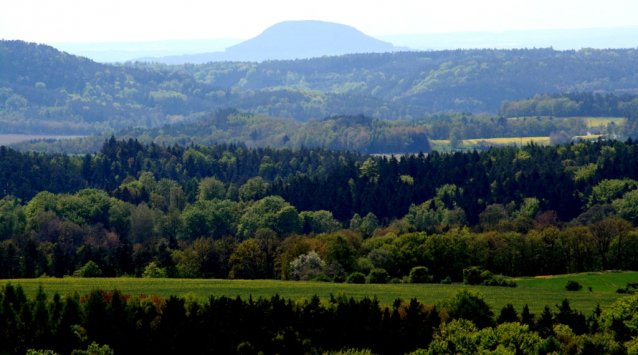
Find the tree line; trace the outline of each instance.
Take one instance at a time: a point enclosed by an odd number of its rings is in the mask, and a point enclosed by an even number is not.
[[[299,92],[309,96],[313,92],[362,95],[367,103],[357,113],[370,114],[372,98],[384,101],[388,109],[377,109],[384,119],[419,118],[426,112],[483,112],[496,113],[504,100],[513,101],[525,99],[538,94],[556,92],[601,92],[622,94],[637,87],[634,75],[638,58],[635,49],[588,49],[559,51],[551,48],[496,50],[492,49],[356,54],[298,60],[267,61],[260,63],[228,62],[214,62],[196,65],[190,64],[169,66],[155,63],[127,63],[126,66],[189,74],[199,81],[218,86],[234,88],[249,97],[254,93],[257,97],[265,90],[289,90],[291,96]],[[313,116],[284,116],[290,113],[274,105],[269,105],[285,117],[294,117],[303,121]],[[305,100],[312,108],[322,103]],[[301,105],[288,104],[294,111]],[[269,106],[268,102],[262,101],[262,109]],[[333,114],[326,112],[321,118]],[[277,105],[287,105],[282,100]],[[397,104],[402,110],[394,110]]]
[[[627,94],[615,95],[610,93],[604,94],[588,92],[576,92],[574,93],[559,93],[551,95],[536,95],[530,99],[510,102],[504,101],[499,110],[499,114],[505,117],[540,116],[545,116],[568,117],[572,116],[591,117],[625,117],[635,119],[638,115],[638,99],[637,95]]]
[[[537,314],[531,313],[526,305],[520,312],[510,305],[503,307],[498,316],[480,294],[463,289],[435,305],[426,305],[415,299],[408,301],[398,299],[391,305],[380,305],[376,299],[356,300],[340,293],[322,301],[316,296],[304,301],[286,300],[276,295],[270,298],[247,299],[210,296],[205,302],[189,297],[132,296],[118,291],[95,290],[88,294],[50,295],[40,289],[34,298],[27,298],[19,285],[6,284],[0,291],[3,315],[0,319],[0,352],[37,355],[76,354],[149,354],[169,352],[243,354],[396,354],[498,353],[503,354],[634,354],[638,348],[638,331],[631,320],[636,316],[636,295],[623,299],[607,309],[580,311],[572,309],[568,300]]]
[[[404,156],[400,159],[367,157],[354,153],[314,149],[251,149],[233,145],[165,147],[111,139],[107,140],[99,154],[82,156],[27,154],[0,147],[0,181],[5,197],[0,202],[0,271],[5,278],[36,277],[43,275],[181,277],[318,279],[337,282],[402,282],[410,282],[413,269],[421,267],[426,282],[462,281],[466,269],[475,266],[499,275],[517,276],[637,268],[635,227],[638,223],[636,142],[601,141],[546,147],[531,145],[521,148],[507,147],[481,152]]]

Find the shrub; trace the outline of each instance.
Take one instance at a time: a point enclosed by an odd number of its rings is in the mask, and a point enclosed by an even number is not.
[[[369,283],[374,284],[384,284],[388,282],[390,276],[386,270],[381,268],[376,268],[372,270],[371,269],[369,276],[368,275]]]
[[[418,266],[411,269],[409,276],[411,284],[412,283],[427,283],[431,281],[431,275],[430,277],[428,268],[422,266]]]
[[[579,291],[581,290],[583,286],[578,282],[573,280],[568,280],[566,285],[565,287],[567,291]]]
[[[164,278],[166,277],[166,273],[165,269],[158,267],[156,263],[154,262],[150,262],[146,267],[142,275],[143,278]]]
[[[482,268],[475,266],[468,268],[463,270],[463,275],[464,283],[470,285],[479,285],[484,284],[485,280],[490,280],[493,276],[491,272],[487,270],[483,270]]]
[[[325,262],[321,258],[315,251],[312,251],[307,254],[303,254],[294,260],[290,262],[290,275],[291,279],[305,281],[317,278],[321,274],[325,267]]]
[[[347,277],[346,282],[347,283],[360,284],[364,284],[366,279],[364,274],[363,274],[359,272],[354,272]]]
[[[311,280],[314,281],[326,282],[330,282],[333,280],[326,275],[327,274],[321,273],[313,279]]]
[[[84,265],[84,266],[77,270],[73,273],[73,276],[78,277],[92,278],[93,277],[99,277],[102,275],[102,271],[96,263],[91,260]]]
[[[448,276],[442,280],[441,281],[440,283],[443,284],[452,284],[452,280],[451,280],[450,276]]]

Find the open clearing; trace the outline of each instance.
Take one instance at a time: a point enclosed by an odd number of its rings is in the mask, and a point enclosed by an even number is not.
[[[13,144],[14,143],[25,141],[41,139],[68,139],[81,138],[86,136],[57,135],[35,135],[13,134],[0,134],[0,146]]]
[[[587,314],[593,310],[598,302],[604,308],[625,295],[615,293],[616,288],[623,287],[629,282],[638,282],[638,272],[623,272],[621,273],[593,273],[517,279],[518,288],[475,286],[468,286],[460,284],[445,285],[435,284],[390,284],[380,285],[366,284],[362,285],[313,282],[300,282],[269,280],[223,280],[177,279],[103,278],[92,279],[70,278],[57,279],[53,278],[0,280],[0,286],[10,282],[15,285],[21,284],[28,295],[33,297],[40,284],[48,294],[55,292],[62,294],[70,293],[76,290],[81,293],[87,293],[94,289],[101,288],[107,290],[118,289],[127,294],[136,295],[143,294],[164,296],[193,294],[205,301],[210,295],[249,298],[268,297],[278,294],[284,298],[296,300],[307,299],[316,294],[323,300],[329,299],[330,294],[341,292],[358,299],[365,297],[377,297],[383,305],[391,305],[396,298],[408,299],[415,298],[426,303],[435,303],[449,296],[459,289],[465,288],[479,290],[494,307],[497,311],[508,303],[512,303],[519,310],[527,303],[533,312],[540,312],[545,305],[554,306],[567,297],[574,308]],[[564,289],[567,280],[577,280],[584,286],[582,291],[570,292]],[[588,286],[593,286],[593,292],[588,291]]]

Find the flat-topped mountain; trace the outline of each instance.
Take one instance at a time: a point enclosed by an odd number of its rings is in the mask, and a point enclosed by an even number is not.
[[[258,36],[227,48],[224,52],[217,52],[177,56],[171,56],[156,58],[141,58],[140,61],[152,61],[169,64],[200,63],[215,61],[253,61],[299,59],[355,53],[375,53],[390,52],[407,49],[402,47],[396,47],[390,43],[373,38],[350,26],[335,23],[319,21],[286,21],[271,26]]]

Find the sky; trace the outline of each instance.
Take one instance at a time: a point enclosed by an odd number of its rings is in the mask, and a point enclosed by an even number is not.
[[[193,39],[232,38],[246,39],[254,37],[273,24],[288,20],[322,20],[350,25],[369,35],[445,33],[454,32],[498,32],[512,30],[590,28],[626,26],[638,26],[638,1],[634,0],[403,0],[374,1],[370,0],[207,0],[99,0],[0,0],[0,39],[16,39],[41,43],[84,42],[121,42]]]

